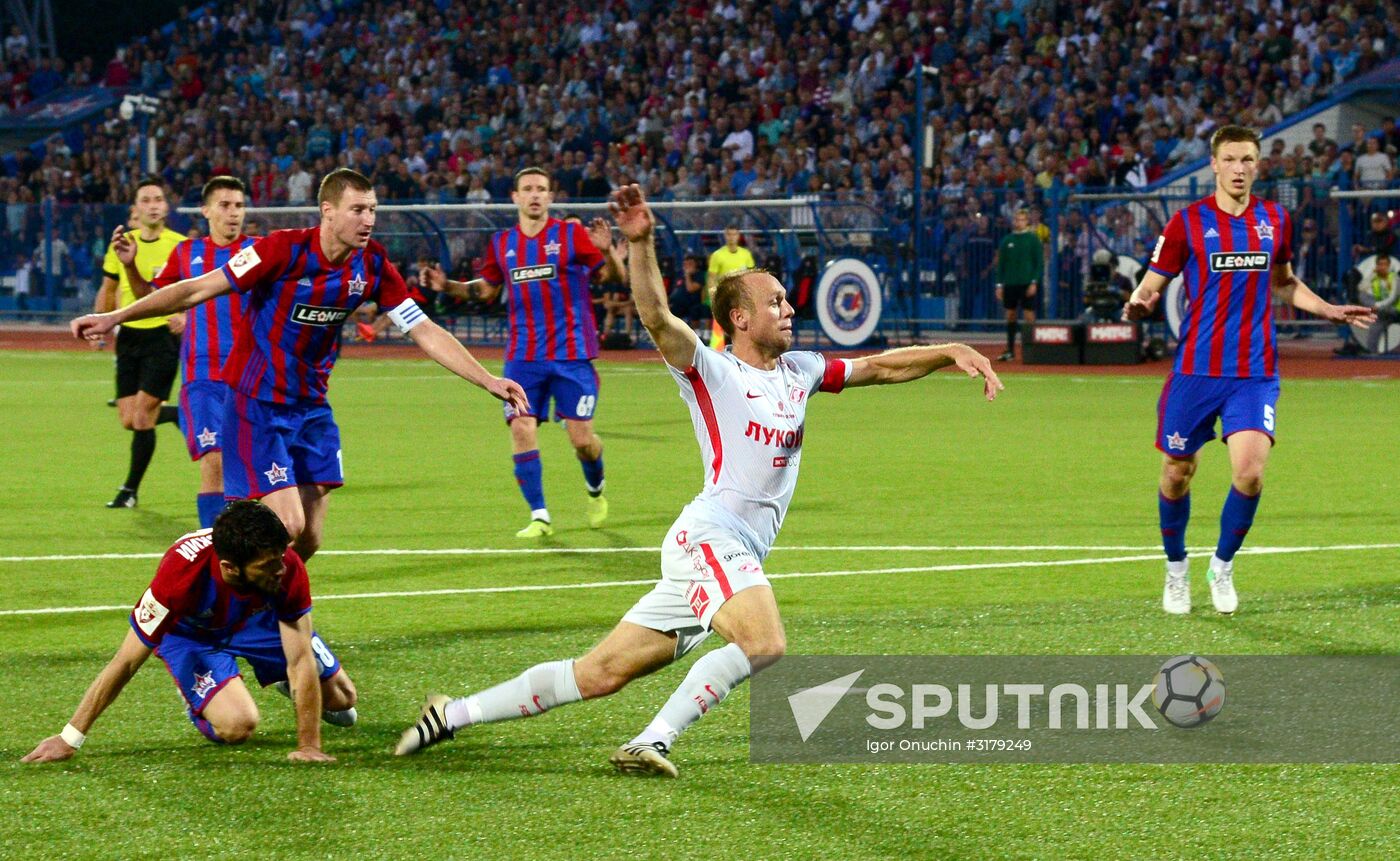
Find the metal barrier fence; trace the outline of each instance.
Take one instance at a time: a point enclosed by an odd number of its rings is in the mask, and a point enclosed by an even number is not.
[[[1133,280],[1171,214],[1207,193],[1204,188],[1185,186],[1145,195],[1111,191],[1086,191],[941,188],[926,193],[921,235],[911,236],[912,196],[864,200],[815,195],[794,199],[658,203],[663,269],[668,278],[679,278],[685,254],[707,254],[721,245],[724,227],[737,224],[758,263],[777,271],[796,297],[810,306],[810,288],[827,262],[848,256],[865,261],[880,278],[885,309],[879,331],[890,339],[916,337],[924,330],[976,328],[996,324],[1003,314],[994,297],[996,251],[1017,209],[1030,209],[1033,227],[1044,242],[1045,271],[1039,311],[1045,317],[1070,318],[1083,314],[1094,251],[1109,250],[1123,276]],[[127,218],[127,207],[46,203],[36,205],[8,204],[0,228],[0,318],[60,319],[90,307],[101,278],[102,259],[110,232]],[[1335,302],[1345,299],[1355,264],[1396,229],[1400,190],[1340,192],[1307,180],[1257,183],[1255,193],[1283,204],[1292,214],[1295,269],[1318,293]],[[375,235],[403,265],[427,257],[461,273],[479,256],[490,234],[515,222],[513,205],[382,205]],[[249,233],[316,223],[313,206],[249,210]],[[602,214],[602,203],[557,203],[558,214],[576,213],[586,219]],[[184,232],[202,226],[196,210],[185,209],[171,214],[171,227]]]

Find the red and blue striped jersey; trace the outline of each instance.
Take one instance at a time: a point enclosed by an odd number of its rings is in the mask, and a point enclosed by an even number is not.
[[[550,218],[538,234],[528,237],[518,226],[495,234],[490,241],[481,270],[476,274],[494,285],[505,285],[510,324],[506,360],[542,361],[592,359],[598,355],[598,337],[590,287],[591,277],[606,261],[581,224]]]
[[[188,311],[182,342],[182,372],[184,382],[204,380],[221,381],[220,371],[232,348],[234,332],[242,318],[243,297],[232,294],[226,294],[195,306]],[[235,253],[256,241],[252,236],[240,235],[232,243],[220,247],[211,238],[187,239],[175,246],[160,272],[152,280],[153,287],[161,288],[182,280],[199,276],[225,265]]]
[[[1166,278],[1183,277],[1187,306],[1181,327],[1175,363],[1176,373],[1217,377],[1275,377],[1277,373],[1276,335],[1271,308],[1271,277],[1273,267],[1291,262],[1291,219],[1281,205],[1251,196],[1243,213],[1235,217],[1220,210],[1213,195],[1177,211],[1158,240],[1148,267]]]
[[[277,230],[241,251],[221,268],[236,291],[245,295],[244,319],[235,334],[234,346],[222,370],[225,383],[245,396],[274,403],[325,402],[329,374],[340,349],[342,323],[363,303],[374,302],[385,312],[410,302],[403,279],[378,241],[370,240],[366,248],[354,250],[339,266],[325,261],[320,249],[320,228]]]
[[[183,536],[166,552],[149,587],[129,614],[129,624],[144,644],[154,649],[169,632],[201,642],[214,643],[224,641],[245,627],[249,619],[261,612],[272,611],[280,621],[292,623],[312,609],[312,603],[306,566],[290,546],[283,555],[284,570],[276,594],[242,593],[225,583],[220,572],[220,561],[212,546],[211,530],[203,529]]]

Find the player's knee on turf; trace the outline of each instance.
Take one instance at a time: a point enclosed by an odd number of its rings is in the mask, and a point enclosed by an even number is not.
[[[259,716],[256,709],[249,711],[240,710],[226,715],[206,716],[212,728],[222,741],[231,745],[243,744],[253,736],[259,721]]]
[[[334,711],[341,711],[354,707],[357,701],[357,690],[348,675],[342,669],[329,679],[322,680],[322,703],[323,709]]]

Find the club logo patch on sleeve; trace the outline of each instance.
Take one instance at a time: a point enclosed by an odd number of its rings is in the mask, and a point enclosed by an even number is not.
[[[133,612],[133,617],[139,629],[148,637],[153,635],[170,611],[154,597],[152,591],[148,588]]]
[[[246,246],[228,262],[228,266],[235,276],[240,278],[261,262],[260,258],[253,246]]]

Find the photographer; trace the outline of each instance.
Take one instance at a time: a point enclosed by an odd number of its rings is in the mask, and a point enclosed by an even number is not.
[[[1109,249],[1100,248],[1093,253],[1088,276],[1084,286],[1083,299],[1085,309],[1081,319],[1084,323],[1117,321],[1121,316],[1122,309],[1134,286],[1131,280],[1116,270],[1114,254]]]

